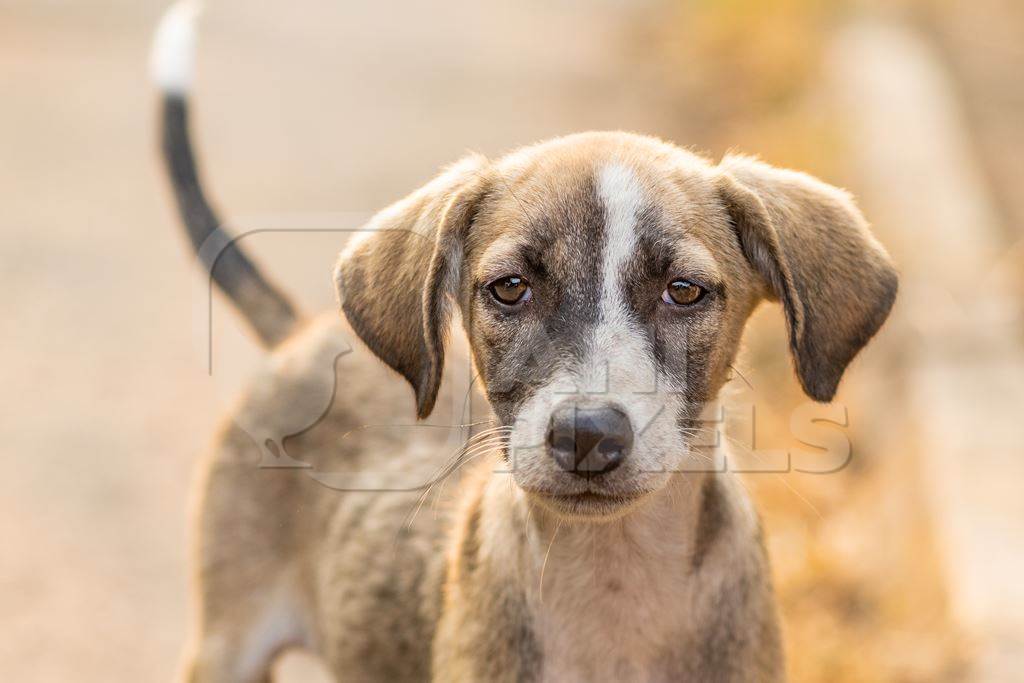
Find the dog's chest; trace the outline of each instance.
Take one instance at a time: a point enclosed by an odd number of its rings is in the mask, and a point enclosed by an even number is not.
[[[539,680],[555,682],[594,681],[651,681],[670,680],[686,638],[689,588],[680,568],[664,557],[644,557],[627,547],[592,555],[585,552],[560,554],[557,560],[549,557],[544,573],[543,588],[536,597],[535,625],[542,655]]]

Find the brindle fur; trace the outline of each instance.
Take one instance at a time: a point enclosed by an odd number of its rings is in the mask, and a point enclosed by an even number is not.
[[[371,221],[371,234],[347,247],[335,272],[346,320],[317,319],[275,352],[273,367],[238,408],[237,423],[295,422],[288,414],[303,410],[304,386],[325,369],[312,361],[344,334],[355,349],[337,362],[340,389],[325,419],[285,443],[288,456],[312,466],[307,470],[258,468],[262,447],[229,421],[203,466],[197,506],[195,559],[199,618],[183,672],[190,681],[263,681],[276,652],[296,644],[320,653],[339,680],[536,681],[543,680],[782,681],[784,670],[769,571],[756,514],[730,474],[693,471],[684,449],[702,407],[717,397],[735,357],[746,319],[762,299],[781,299],[787,317],[796,371],[809,396],[829,401],[847,364],[885,320],[897,289],[894,270],[847,195],[808,177],[737,156],[716,165],[665,142],[625,133],[592,133],[557,139],[493,161],[471,156]],[[413,385],[417,416],[450,404],[443,379],[446,353],[449,365],[472,361],[497,422],[510,426],[531,411],[542,417],[551,382],[596,358],[608,362],[611,379],[631,378],[629,366],[647,364],[675,391],[665,418],[639,439],[634,453],[600,485],[617,494],[642,493],[640,500],[600,517],[582,517],[533,494],[537,488],[581,485],[558,475],[536,447],[512,463],[507,448],[495,448],[453,476],[451,504],[432,505],[411,516],[422,491],[338,492],[315,482],[312,472],[373,471],[383,488],[407,488],[411,471],[433,472],[445,447],[439,430],[366,429],[366,425],[408,423],[413,412],[401,375]],[[632,217],[635,250],[613,263],[623,282],[617,310],[626,311],[628,336],[611,331],[612,348],[594,336],[607,319],[608,284],[601,275],[612,247],[610,189],[621,185],[631,197],[615,220]],[[509,315],[487,299],[485,283],[511,269],[527,271],[535,293],[528,313]],[[680,271],[699,275],[712,291],[705,305],[683,316],[666,309],[658,299],[667,279]],[[456,309],[466,332],[446,349],[447,328]]]

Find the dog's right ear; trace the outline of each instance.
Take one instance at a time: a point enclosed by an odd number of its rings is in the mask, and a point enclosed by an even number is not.
[[[445,341],[450,320],[451,299],[458,293],[463,247],[466,235],[488,186],[485,158],[474,154],[456,163],[424,187],[375,215],[366,228],[366,232],[353,238],[340,257],[335,270],[335,281],[341,308],[354,330],[368,347],[387,364],[406,378],[415,390],[418,417],[422,419],[430,414],[435,403],[443,370]]]

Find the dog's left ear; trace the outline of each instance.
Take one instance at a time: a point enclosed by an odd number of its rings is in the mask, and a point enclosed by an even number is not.
[[[783,302],[796,372],[807,395],[818,401],[832,400],[846,366],[884,323],[894,302],[898,285],[897,275],[888,255],[868,230],[867,223],[847,193],[802,173],[779,169],[749,158],[729,155],[720,163],[719,193],[728,210],[745,257],[765,281],[771,296]]]
[[[444,350],[450,319],[450,301],[458,292],[464,242],[478,205],[487,188],[485,158],[474,155],[456,163],[424,187],[380,212],[370,222],[365,233],[354,239],[343,252],[335,269],[335,281],[341,308],[354,330],[374,353],[408,380],[415,391],[418,418],[425,418],[432,412],[439,388],[444,364]]]

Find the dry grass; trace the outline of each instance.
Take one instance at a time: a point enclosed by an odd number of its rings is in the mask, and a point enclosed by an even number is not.
[[[833,474],[792,473],[744,475],[744,482],[753,495],[764,521],[786,636],[788,664],[793,681],[844,683],[870,681],[929,682],[959,679],[965,653],[947,613],[943,580],[920,484],[919,464],[912,433],[873,434],[867,401],[879,393],[881,378],[854,372],[837,401],[847,405],[850,425],[846,430],[854,449],[848,466]],[[784,363],[758,363],[757,358],[778,354],[786,345],[778,309],[766,307],[758,316],[750,337],[745,374],[754,386],[751,398],[757,409],[758,450],[803,448],[791,433],[790,412],[805,401]]]
[[[813,165],[820,171],[835,154],[840,141],[819,101],[807,86],[820,76],[819,56],[827,41],[827,28],[837,20],[838,4],[822,0],[778,0],[770,3],[751,0],[680,2],[671,20],[658,25],[658,41],[663,49],[678,108],[696,126],[693,131],[704,147],[719,152],[729,148],[757,151],[777,164],[803,168]]]

